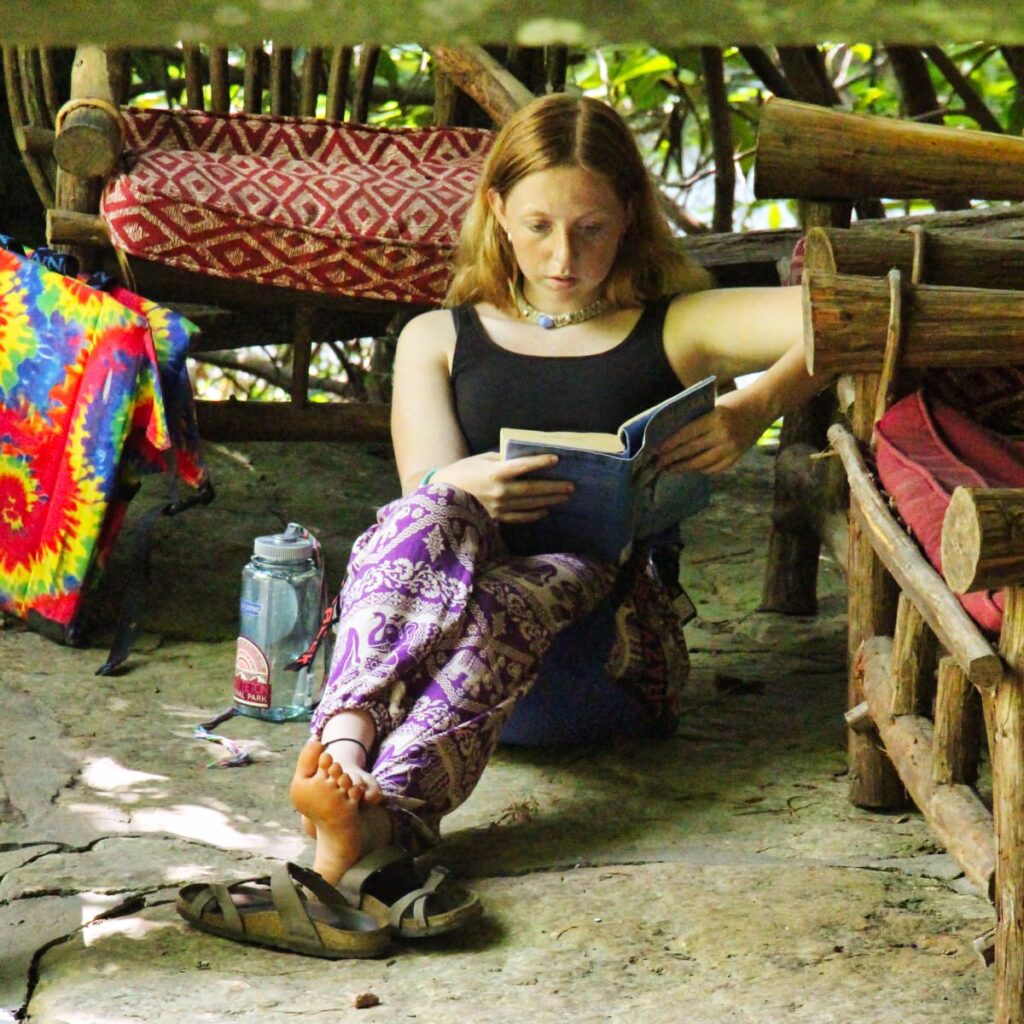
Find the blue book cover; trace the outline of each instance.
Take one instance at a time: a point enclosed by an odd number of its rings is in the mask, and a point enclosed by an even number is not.
[[[501,451],[504,458],[551,453],[559,455],[559,464],[535,475],[573,481],[577,488],[566,502],[552,507],[546,516],[536,522],[502,527],[509,545],[516,554],[569,551],[620,563],[628,557],[634,545],[648,541],[708,505],[711,484],[705,474],[665,472],[656,467],[656,450],[662,441],[688,423],[713,410],[716,396],[715,377],[709,377],[623,423],[616,434],[574,434],[570,432],[544,432],[504,428],[501,433]]]

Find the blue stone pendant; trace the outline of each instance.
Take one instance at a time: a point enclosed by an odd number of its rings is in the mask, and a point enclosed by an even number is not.
[[[555,325],[555,321],[553,317],[545,314],[538,314],[536,321],[538,325],[545,329],[552,329]]]

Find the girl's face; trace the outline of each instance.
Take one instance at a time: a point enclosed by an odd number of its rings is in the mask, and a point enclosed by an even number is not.
[[[526,300],[542,311],[554,313],[574,311],[594,301],[615,260],[618,247],[629,222],[629,213],[604,175],[576,167],[559,167],[530,174],[515,185],[504,199],[492,189],[487,198],[502,228],[508,233],[516,259],[523,276],[523,290]]]

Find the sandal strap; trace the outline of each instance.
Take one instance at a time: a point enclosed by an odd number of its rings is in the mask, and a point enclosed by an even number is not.
[[[390,923],[395,929],[399,928],[406,913],[411,910],[415,920],[422,928],[427,926],[427,904],[430,898],[448,878],[449,874],[448,870],[440,865],[432,870],[429,877],[422,887],[408,893],[395,902],[390,909]]]
[[[363,888],[370,877],[379,871],[393,864],[405,861],[411,862],[411,857],[405,850],[396,846],[385,846],[373,850],[360,860],[343,875],[337,887],[338,890],[352,906],[357,907],[361,904]]]
[[[191,905],[191,909],[197,920],[201,920],[203,916],[210,908],[211,904],[215,903],[224,919],[226,925],[240,934],[244,934],[245,930],[242,919],[233,900],[228,887],[218,881],[209,884],[196,895]]]
[[[270,879],[273,904],[290,937],[321,946],[323,942],[319,933],[309,916],[304,900],[300,897],[292,871],[298,866],[291,864],[276,863],[271,868]]]

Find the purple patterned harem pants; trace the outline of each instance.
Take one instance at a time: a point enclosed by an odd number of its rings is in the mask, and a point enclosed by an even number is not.
[[[444,484],[433,484],[381,508],[376,523],[355,542],[341,594],[338,633],[328,680],[310,727],[319,738],[328,719],[342,710],[359,709],[371,715],[378,735],[371,762],[396,830],[396,840],[412,850],[437,842],[441,818],[464,802],[478,782],[511,711],[532,686],[544,655],[558,633],[590,612],[611,590],[619,572],[612,565],[572,553],[509,557],[503,548],[497,524],[473,496]]]

